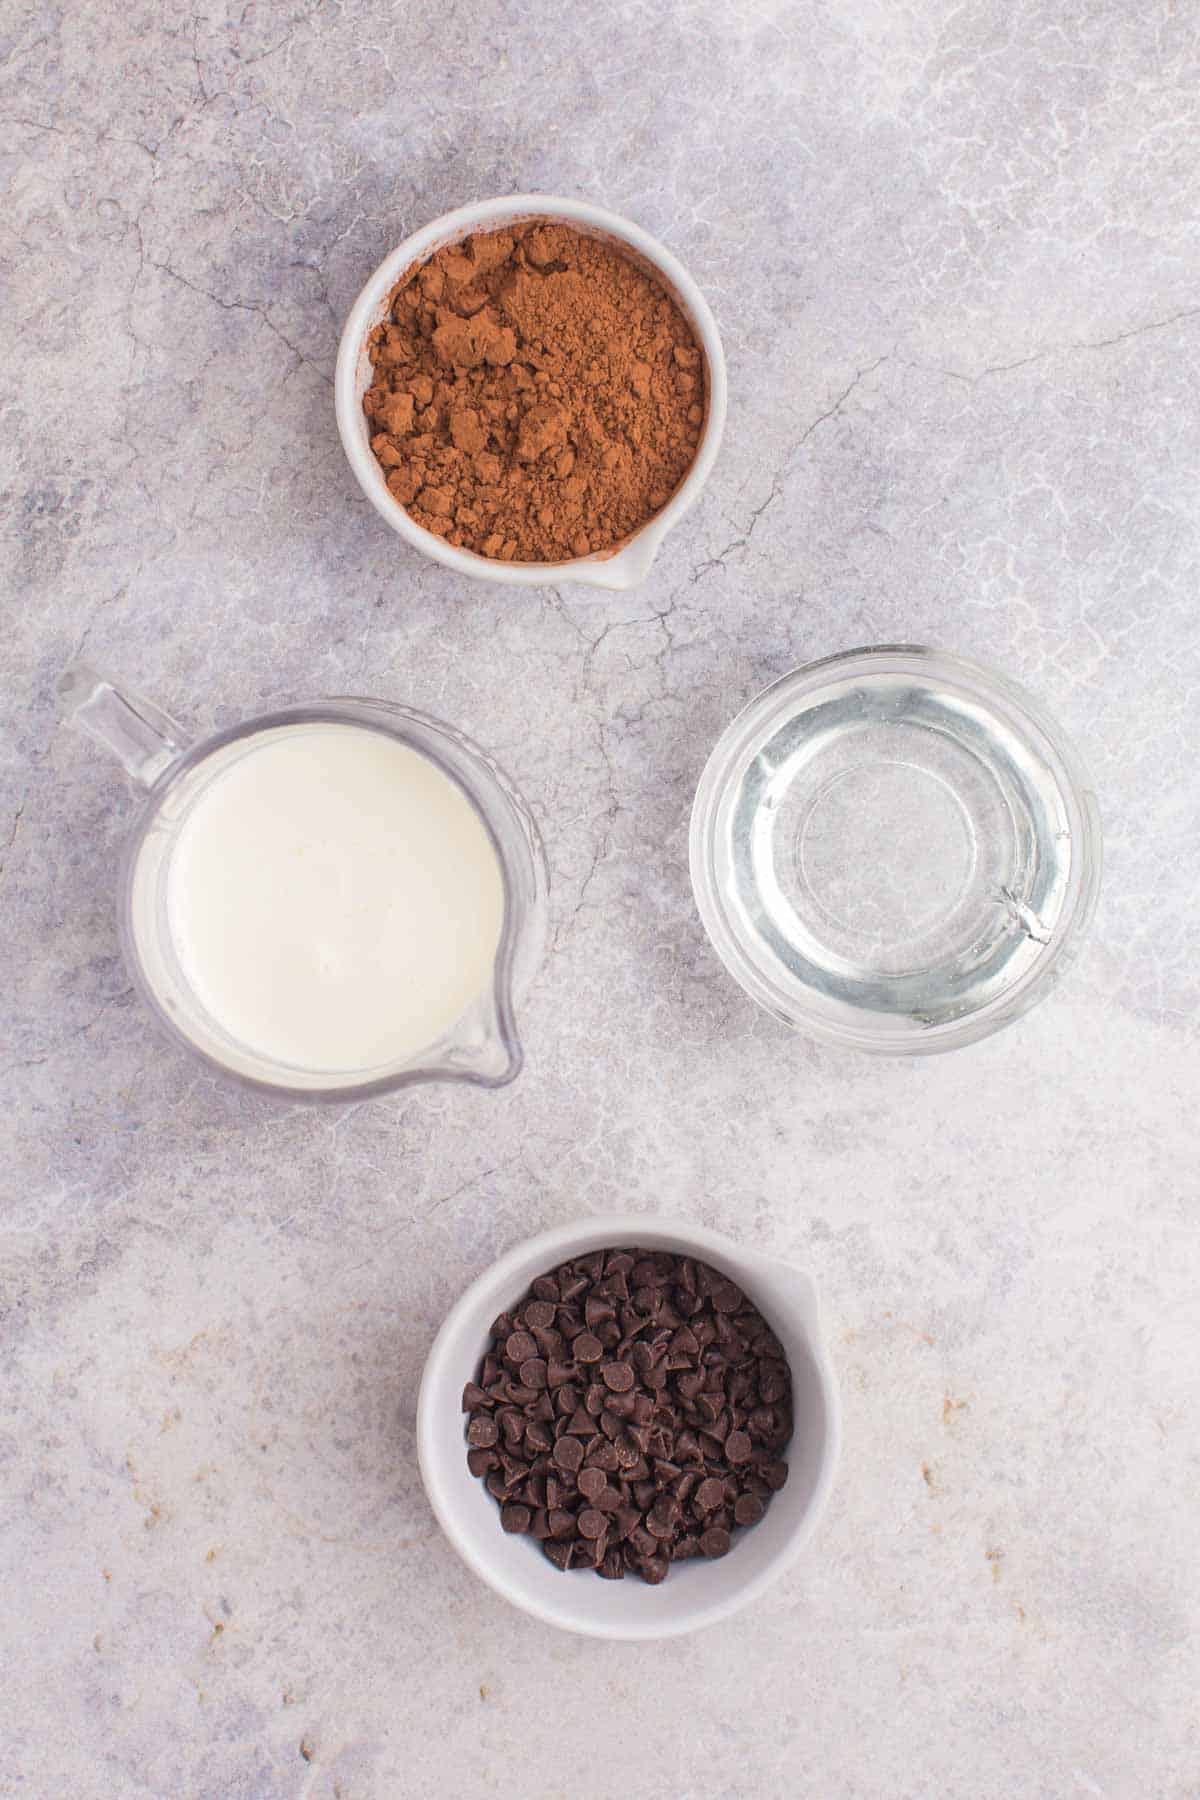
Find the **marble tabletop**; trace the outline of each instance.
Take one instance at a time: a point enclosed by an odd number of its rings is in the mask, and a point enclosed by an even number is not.
[[[1200,1794],[1197,1507],[1200,688],[1198,624],[1200,20],[1185,0],[912,0],[649,0],[573,9],[550,0],[160,7],[34,0],[0,27],[4,274],[0,1033],[5,1091],[0,1222],[0,1793],[58,1797],[627,1800],[1182,1799]],[[114,934],[115,857],[136,805],[119,771],[57,720],[56,678],[80,654],[117,671],[195,729],[287,699],[346,690],[411,701],[457,723],[497,753],[537,811],[553,868],[552,950],[524,1014],[528,1069],[501,1094],[430,1088],[344,1110],[310,1110],[235,1093],[158,1039],[130,991]],[[767,1597],[729,1623],[668,1646],[612,1646],[548,1632],[483,1588],[440,1536],[414,1468],[414,1396],[425,1352],[449,1303],[496,1254],[536,1228],[609,1208],[690,1216],[813,1271],[844,1390],[846,1445],[836,1497],[815,1545]],[[794,664],[858,643],[928,641],[997,664],[1028,685],[1071,732],[1093,771],[1107,830],[1107,877],[1090,941],[1056,995],[1004,1034],[941,1059],[876,1062],[793,1038],[742,995],[708,949],[689,894],[688,804],[709,747],[743,701]],[[341,319],[368,273],[399,238],[468,198],[530,189],[587,196],[638,220],[682,257],[714,305],[730,360],[729,431],[711,483],[641,589],[622,595],[468,585],[406,549],[361,498],[335,436],[330,378]]]

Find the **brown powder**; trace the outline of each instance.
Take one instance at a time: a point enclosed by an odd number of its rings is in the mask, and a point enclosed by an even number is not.
[[[502,560],[555,562],[614,547],[664,505],[691,465],[705,416],[705,375],[702,354],[677,304],[657,281],[612,245],[559,224],[542,222],[475,236],[407,272],[390,297],[390,319],[373,330],[368,346],[375,377],[363,400],[375,452],[393,495],[419,524],[457,546]]]

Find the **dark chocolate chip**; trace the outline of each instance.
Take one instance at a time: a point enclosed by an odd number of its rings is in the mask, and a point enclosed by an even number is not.
[[[536,1343],[528,1331],[516,1330],[509,1335],[504,1346],[505,1355],[514,1364],[519,1365],[536,1353]]]
[[[764,1503],[757,1495],[750,1493],[742,1493],[736,1501],[734,1507],[734,1519],[739,1526],[751,1526],[760,1521],[764,1514]]]
[[[521,1504],[507,1504],[501,1507],[500,1516],[503,1529],[507,1532],[515,1534],[529,1532],[533,1516],[529,1507]]]
[[[638,1566],[638,1571],[644,1581],[652,1585],[657,1585],[665,1579],[669,1570],[669,1559],[665,1556],[648,1556],[641,1561]]]
[[[468,1443],[474,1447],[485,1448],[496,1445],[499,1435],[495,1421],[487,1416],[479,1416],[471,1420],[467,1430]]]
[[[699,1539],[700,1549],[704,1556],[711,1558],[723,1557],[730,1550],[732,1541],[728,1530],[718,1526],[713,1526],[706,1530]]]
[[[606,1386],[615,1394],[626,1394],[633,1388],[635,1380],[634,1369],[627,1363],[617,1361],[603,1364],[600,1371],[601,1377]]]
[[[633,1527],[627,1535],[628,1541],[634,1550],[643,1557],[657,1555],[659,1548],[658,1540],[649,1533],[643,1525],[639,1524]]]
[[[578,1483],[579,1491],[590,1501],[594,1501],[607,1485],[605,1474],[599,1469],[593,1466],[582,1469],[579,1474]]]
[[[599,1362],[603,1353],[603,1346],[597,1337],[590,1331],[584,1331],[576,1337],[572,1345],[573,1353],[577,1361],[587,1364]]]
[[[522,1363],[520,1370],[521,1381],[524,1386],[537,1391],[547,1386],[547,1363],[542,1358],[531,1357]]]
[[[693,1503],[695,1508],[702,1513],[710,1512],[724,1503],[725,1495],[724,1482],[710,1476],[701,1483],[695,1493]]]
[[[633,1529],[639,1525],[641,1516],[636,1508],[627,1504],[620,1504],[615,1510],[610,1527],[611,1534],[621,1539],[626,1538]]]
[[[558,1467],[568,1473],[574,1473],[579,1469],[583,1459],[583,1447],[578,1438],[565,1435],[557,1440],[553,1453],[553,1458]]]

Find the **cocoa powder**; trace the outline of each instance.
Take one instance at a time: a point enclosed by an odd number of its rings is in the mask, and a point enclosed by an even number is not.
[[[662,507],[688,471],[706,413],[703,356],[681,311],[660,283],[607,240],[589,237],[563,224],[540,222],[470,237],[406,273],[389,298],[389,318],[369,336],[373,380],[362,404],[373,429],[371,443],[392,494],[420,525],[451,543],[492,559],[555,562],[613,548]]]

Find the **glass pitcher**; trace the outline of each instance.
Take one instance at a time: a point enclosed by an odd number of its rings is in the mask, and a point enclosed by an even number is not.
[[[74,665],[59,680],[69,720],[115,754],[147,798],[123,851],[118,900],[118,922],[123,955],[136,991],[168,1034],[210,1065],[248,1086],[297,1098],[343,1101],[374,1096],[420,1082],[452,1080],[494,1089],[514,1080],[524,1056],[516,1029],[515,1006],[526,990],[545,948],[548,876],[541,838],[527,805],[493,760],[461,732],[415,709],[374,699],[335,698],[284,707],[195,742],[158,708],[86,665]],[[291,726],[350,725],[379,733],[421,754],[464,793],[496,852],[503,888],[503,915],[490,983],[450,1028],[407,1059],[347,1069],[299,1066],[250,1046],[233,1035],[206,1007],[184,969],[168,920],[167,883],[183,823],[197,800],[247,740]]]

